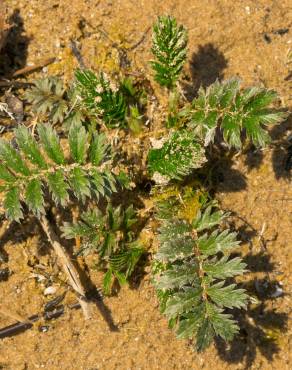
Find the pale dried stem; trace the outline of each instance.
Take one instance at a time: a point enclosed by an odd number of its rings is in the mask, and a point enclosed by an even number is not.
[[[78,300],[83,311],[86,320],[91,318],[90,306],[86,299],[86,291],[82,283],[78,272],[76,268],[72,262],[71,262],[70,258],[60,243],[57,236],[53,230],[48,220],[45,216],[42,216],[40,220],[41,225],[59,260],[59,262],[62,266],[68,278],[70,284],[74,290],[77,294]]]

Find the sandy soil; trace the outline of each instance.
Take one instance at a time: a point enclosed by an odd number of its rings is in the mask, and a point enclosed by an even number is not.
[[[251,307],[247,312],[237,312],[241,328],[239,337],[227,347],[219,341],[203,354],[195,354],[189,342],[176,340],[165,319],[160,315],[156,298],[151,286],[148,266],[131,288],[124,288],[113,297],[104,299],[110,326],[96,309],[93,321],[85,323],[80,310],[71,311],[56,320],[35,325],[33,329],[14,337],[0,340],[0,369],[101,369],[291,369],[291,271],[292,257],[289,249],[291,245],[292,195],[291,182],[284,168],[289,136],[292,129],[292,118],[272,131],[273,145],[264,151],[247,153],[236,158],[232,164],[225,164],[216,170],[217,196],[223,208],[233,211],[232,221],[243,242],[243,249],[250,271],[245,277],[247,288],[260,299],[260,303]],[[167,0],[163,2],[122,0],[109,1],[87,0],[7,0],[13,25],[0,65],[5,73],[56,55],[57,61],[44,69],[43,73],[61,74],[68,80],[78,63],[71,50],[70,40],[74,40],[80,51],[85,65],[96,70],[100,68],[117,72],[121,67],[151,77],[149,67],[151,36],[147,31],[159,14],[172,14],[189,29],[189,52],[185,75],[185,86],[193,94],[200,84],[207,86],[218,78],[222,79],[237,75],[243,79],[245,85],[260,84],[277,90],[281,97],[281,105],[291,109],[292,101],[287,55],[292,46],[292,5],[289,0],[233,1]],[[0,231],[1,268],[8,267],[12,273],[7,281],[0,281],[0,302],[7,314],[0,314],[0,327],[16,321],[6,316],[16,314],[26,317],[42,310],[45,303],[50,299],[43,294],[48,278],[39,284],[33,274],[45,275],[46,271],[58,288],[57,295],[64,290],[63,277],[54,266],[54,256],[48,251],[46,242],[37,224],[28,219],[22,226],[3,222]],[[145,34],[145,40],[122,56],[120,48],[129,48],[139,41]],[[92,270],[90,278],[98,283],[99,275]],[[152,235],[143,230],[151,246]],[[274,292],[283,288],[283,294],[276,298]],[[69,293],[66,301],[74,301]]]

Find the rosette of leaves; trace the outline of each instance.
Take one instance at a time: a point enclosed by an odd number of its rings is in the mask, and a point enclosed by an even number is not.
[[[110,157],[110,149],[106,142],[104,135],[96,133],[90,138],[84,127],[77,123],[71,126],[68,136],[68,140],[70,156],[66,158],[57,134],[49,125],[37,125],[38,141],[26,127],[20,126],[15,131],[15,139],[17,146],[0,138],[0,190],[4,195],[4,208],[9,219],[18,221],[23,217],[22,203],[26,204],[29,209],[38,217],[45,213],[45,198],[44,193],[47,188],[54,203],[64,206],[69,202],[69,194],[73,193],[78,200],[83,201],[95,194],[97,197],[107,195],[111,192],[116,191],[116,187],[118,178],[112,171]]]
[[[230,313],[225,313],[226,309],[246,307],[248,297],[244,289],[238,288],[235,283],[229,281],[233,278],[244,273],[246,266],[239,257],[229,257],[230,254],[239,243],[236,239],[236,234],[227,230],[220,230],[219,226],[225,216],[223,212],[217,210],[213,211],[212,206],[208,206],[203,212],[199,211],[197,216],[191,222],[178,218],[172,218],[164,221],[159,231],[160,248],[155,256],[154,273],[154,282],[160,302],[161,310],[168,318],[170,326],[175,328],[178,338],[196,339],[196,350],[201,351],[208,347],[216,335],[227,341],[231,341],[240,329]]]
[[[42,116],[46,116],[54,125],[58,122],[62,123],[66,115],[69,110],[68,100],[66,98],[66,89],[64,88],[62,80],[58,77],[50,76],[34,81],[34,86],[25,92],[24,96],[27,101],[32,104],[32,108],[34,112]]]
[[[230,147],[241,148],[245,138],[257,147],[263,147],[270,142],[270,137],[265,127],[280,123],[288,114],[272,109],[271,105],[277,99],[277,95],[274,91],[263,88],[253,87],[241,89],[239,79],[235,78],[222,82],[217,81],[205,89],[201,87],[198,93],[198,97],[194,99],[190,105],[185,107],[179,114],[187,124],[188,128],[192,130],[203,140],[206,146],[210,143],[214,142],[216,131],[221,130],[224,140]]]
[[[175,18],[168,16],[160,16],[153,28],[153,35],[152,42],[153,40],[152,52],[156,59],[150,62],[155,74],[155,80],[162,86],[172,89],[178,80],[186,59],[187,33],[185,29],[182,25],[178,26]]]
[[[151,149],[148,155],[148,168],[150,172],[158,182],[162,181],[167,182],[172,179],[180,180],[192,172],[193,169],[200,168],[206,162],[205,151],[201,144],[199,143],[195,134],[184,129],[173,132],[170,136],[169,139],[164,142],[162,140],[162,147]],[[161,181],[159,181],[159,177],[161,177]]]
[[[98,266],[105,271],[103,282],[103,290],[105,294],[110,294],[112,285],[115,279],[122,285],[125,284],[133,272],[138,261],[143,253],[143,249],[135,239],[135,234],[133,227],[137,221],[133,207],[129,206],[124,212],[120,206],[115,209],[109,204],[104,215],[97,207],[82,214],[79,221],[75,223],[65,223],[62,229],[64,237],[68,239],[77,238],[81,238],[81,247],[77,255],[87,255],[93,253],[97,254],[99,259]]]
[[[125,126],[126,115],[127,109],[126,100],[122,91],[119,87],[117,87],[110,83],[103,73],[101,73],[98,78],[91,70],[77,70],[75,74],[76,82],[76,87],[80,95],[82,101],[86,108],[87,109],[101,118],[108,127],[121,127]]]
[[[39,116],[48,120],[54,125],[58,123],[63,123],[63,127],[67,130],[69,130],[71,124],[80,123],[85,122],[87,118],[90,118],[90,112],[86,111],[82,105],[81,100],[76,89],[72,83],[66,90],[61,79],[55,76],[50,76],[34,81],[34,86],[25,92],[24,96],[27,101],[32,104],[32,111],[36,113]]]

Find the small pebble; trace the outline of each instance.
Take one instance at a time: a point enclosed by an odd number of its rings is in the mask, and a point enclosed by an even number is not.
[[[51,286],[47,287],[44,291],[44,294],[45,296],[50,295],[52,295],[56,293],[57,289],[55,287]]]

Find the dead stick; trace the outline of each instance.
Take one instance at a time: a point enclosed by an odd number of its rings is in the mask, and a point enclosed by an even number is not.
[[[18,70],[12,74],[13,79],[14,78],[25,74],[30,73],[36,70],[44,67],[54,62],[55,61],[55,57],[51,58],[50,58],[36,64],[32,66],[27,66],[23,68]]]
[[[40,220],[41,225],[51,244],[61,263],[71,285],[74,290],[77,294],[78,300],[83,311],[86,320],[91,318],[91,317],[89,304],[86,299],[86,291],[82,284],[77,270],[62,246],[58,240],[58,238],[48,220],[45,216],[42,216]]]

